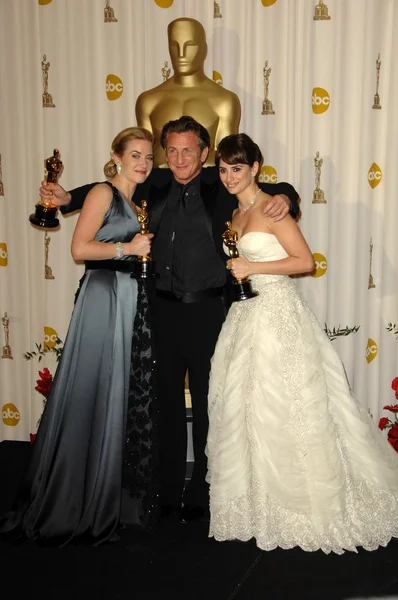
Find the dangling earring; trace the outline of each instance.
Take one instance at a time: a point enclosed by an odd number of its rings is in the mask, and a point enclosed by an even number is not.
[[[117,174],[120,174],[121,170],[121,165],[118,163],[116,163],[116,166]]]

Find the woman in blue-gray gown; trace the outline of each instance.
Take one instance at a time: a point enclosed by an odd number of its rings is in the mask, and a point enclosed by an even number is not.
[[[112,142],[111,160],[103,167],[107,182],[96,185],[88,195],[78,220],[72,242],[72,255],[75,260],[85,260],[86,269],[78,293],[63,351],[39,427],[25,476],[13,507],[1,520],[0,533],[18,535],[45,543],[60,545],[81,541],[97,544],[118,539],[117,529],[122,522],[148,529],[157,519],[156,437],[156,396],[154,364],[147,284],[132,273],[138,257],[149,253],[152,234],[141,234],[137,216],[137,208],[131,199],[138,184],[144,182],[153,167],[152,135],[143,128],[133,127],[121,131]]]

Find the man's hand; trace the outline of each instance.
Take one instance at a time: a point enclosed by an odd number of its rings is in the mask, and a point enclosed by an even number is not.
[[[284,194],[280,194],[271,197],[263,211],[264,215],[272,219],[273,221],[277,222],[281,220],[289,213],[290,209],[290,201],[288,197]]]
[[[71,195],[67,192],[58,184],[49,184],[45,181],[42,181],[41,188],[40,186],[39,192],[41,200],[46,203],[50,203],[56,206],[61,206],[69,204],[71,200]]]

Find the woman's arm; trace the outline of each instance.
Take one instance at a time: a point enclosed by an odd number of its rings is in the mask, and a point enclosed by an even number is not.
[[[115,243],[109,242],[100,242],[95,240],[95,235],[103,224],[104,218],[112,200],[112,192],[108,185],[104,184],[98,184],[91,190],[87,196],[77,222],[72,241],[71,248],[71,252],[74,260],[103,260],[115,258],[117,248]],[[145,235],[137,234],[132,241],[123,244],[123,251],[125,255],[146,255],[150,250],[150,240],[153,235],[149,234]]]

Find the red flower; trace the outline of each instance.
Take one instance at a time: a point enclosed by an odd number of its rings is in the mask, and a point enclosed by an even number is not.
[[[32,434],[31,432],[30,436],[30,440],[31,444],[33,444],[35,440],[37,434],[36,433]]]
[[[398,391],[398,377],[397,377],[395,378],[394,378],[391,384],[391,388],[396,392]]]
[[[383,407],[386,410],[388,410],[394,413],[397,413],[398,411],[398,404],[396,405],[387,405]]]
[[[39,371],[40,379],[36,381],[36,385],[35,390],[42,394],[46,399],[50,391],[51,385],[52,385],[53,377],[48,368],[44,368],[43,371]]]
[[[382,417],[379,422],[378,426],[382,431],[390,422],[390,420],[386,417]]]

